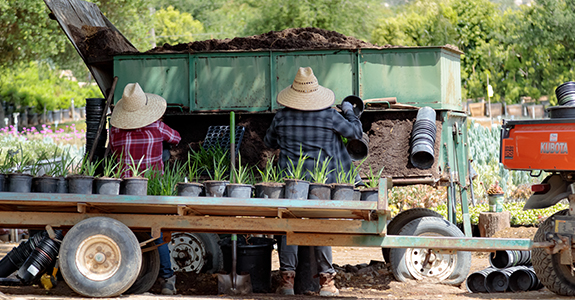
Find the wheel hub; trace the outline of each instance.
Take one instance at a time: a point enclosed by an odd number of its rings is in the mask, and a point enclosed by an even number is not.
[[[95,235],[87,238],[80,244],[76,252],[76,265],[80,273],[90,280],[99,281],[105,280],[113,276],[119,269],[121,262],[120,248],[112,239],[104,235]]]
[[[191,272],[199,273],[204,266],[206,259],[206,248],[202,241],[193,234],[189,233],[173,233],[171,242],[169,244],[172,262],[172,268],[174,271]]]
[[[456,254],[448,254],[438,253],[431,249],[409,248],[406,251],[406,262],[408,270],[415,279],[420,280],[426,278],[433,278],[439,280],[439,281],[447,279],[452,272],[457,262],[457,258]]]

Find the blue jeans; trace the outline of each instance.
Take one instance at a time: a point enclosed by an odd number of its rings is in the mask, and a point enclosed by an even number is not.
[[[171,263],[170,252],[167,244],[158,247],[159,256],[160,260],[160,264],[159,277],[164,278],[164,279],[172,277],[174,275],[174,271],[172,270]],[[159,238],[154,241],[155,245],[159,245],[163,243],[163,233],[162,233]]]
[[[298,245],[287,245],[286,240],[285,234],[281,239],[281,244],[279,248],[280,249],[279,253],[280,269],[282,271],[295,271],[298,263]],[[331,246],[314,246],[315,255],[317,266],[317,273],[336,273],[332,265],[332,251]]]

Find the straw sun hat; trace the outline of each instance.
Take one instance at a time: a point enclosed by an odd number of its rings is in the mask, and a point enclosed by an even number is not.
[[[299,68],[292,85],[282,90],[277,97],[277,101],[279,104],[290,108],[307,111],[312,111],[321,110],[332,106],[335,99],[335,95],[330,89],[320,86],[317,79],[313,73],[313,71],[309,66],[304,68]]]
[[[160,119],[166,110],[167,104],[165,99],[158,95],[147,93],[144,92],[138,83],[128,83],[125,88],[122,97],[116,104],[112,114],[110,122],[112,126],[121,129],[135,129],[144,127]]]

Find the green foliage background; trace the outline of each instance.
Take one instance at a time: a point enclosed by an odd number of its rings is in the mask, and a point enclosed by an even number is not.
[[[517,5],[507,0],[444,0],[394,1],[356,0],[198,0],[194,1],[176,0],[92,0],[112,23],[141,51],[145,51],[157,44],[186,42],[206,39],[256,35],[272,30],[281,30],[291,27],[317,27],[338,32],[381,45],[386,44],[410,46],[454,45],[463,51],[461,67],[463,99],[485,97],[488,78],[495,91],[493,101],[504,101],[509,104],[519,102],[522,95],[537,99],[543,95],[550,95],[552,105],[555,101],[554,90],[559,84],[574,79],[575,51],[572,46],[575,42],[575,0],[533,0],[530,5]],[[92,81],[86,68],[56,22],[48,18],[48,9],[42,0],[0,0],[0,72],[5,73],[6,68],[16,68],[31,61],[46,61],[54,65],[54,70],[71,69],[80,81]]]

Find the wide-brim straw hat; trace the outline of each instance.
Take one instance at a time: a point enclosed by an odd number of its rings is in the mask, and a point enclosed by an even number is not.
[[[116,104],[112,113],[110,121],[111,125],[120,129],[135,129],[144,127],[160,119],[166,110],[167,104],[165,99],[161,96],[144,92],[138,83],[128,83],[125,88],[121,99]]]
[[[283,90],[278,94],[277,99],[278,104],[295,109],[307,111],[315,111],[324,109],[330,107],[334,104],[335,98],[333,91],[318,84],[318,81],[310,67],[300,67],[295,77],[293,84]]]

